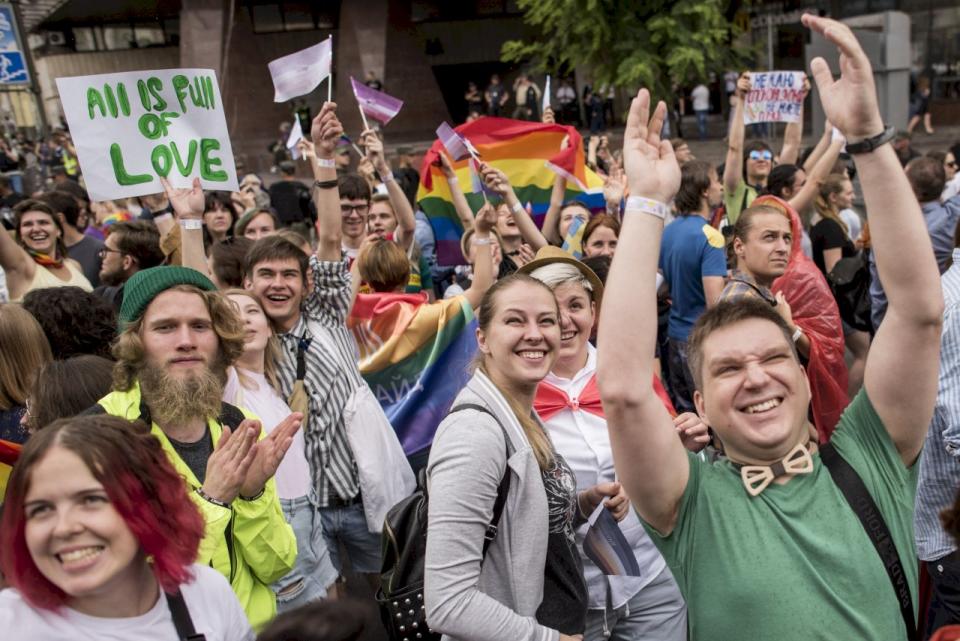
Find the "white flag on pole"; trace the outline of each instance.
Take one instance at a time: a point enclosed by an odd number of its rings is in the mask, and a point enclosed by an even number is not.
[[[297,146],[298,142],[303,139],[303,134],[299,118],[295,117],[286,145],[291,154],[291,157],[295,160],[299,160],[300,156],[300,152]]]
[[[545,112],[550,106],[551,102],[550,98],[551,94],[551,75],[546,75],[545,87],[543,92],[542,101],[542,105],[541,114]]]
[[[318,85],[330,76],[332,61],[332,36],[322,42],[301,51],[271,61],[268,66],[275,89],[274,102],[284,102],[296,97],[308,94],[314,90]]]

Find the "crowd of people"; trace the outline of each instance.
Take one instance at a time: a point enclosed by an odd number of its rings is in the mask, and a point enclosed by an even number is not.
[[[335,103],[325,102],[298,147],[315,180],[308,188],[289,159],[277,158],[281,178],[268,188],[254,173],[242,177],[239,192],[203,192],[198,178],[188,187],[122,201],[90,202],[67,134],[42,147],[66,178],[12,187],[10,230],[0,234],[0,483],[5,487],[0,524],[0,628],[30,639],[352,640],[385,633],[390,639],[517,640],[960,639],[960,498],[957,307],[960,303],[960,144],[920,158],[880,116],[870,63],[848,26],[808,15],[802,21],[838,48],[840,77],[819,57],[810,66],[829,125],[812,149],[802,149],[802,121],[787,126],[781,148],[748,136],[741,112],[750,76],[734,76],[727,155],[720,168],[694,157],[690,143],[661,136],[672,111],[643,88],[629,105],[621,152],[596,136],[583,154],[604,182],[604,211],[565,198],[565,177],[557,175],[542,226],[518,198],[511,173],[481,161],[476,169],[485,204],[474,212],[446,153],[436,160],[461,226],[462,266],[439,265],[433,228],[415,197],[423,166],[369,129],[357,140],[364,154],[353,168]],[[472,367],[452,404],[439,410],[426,446],[405,452],[382,399],[367,382],[371,371],[445,350],[451,327],[468,334]],[[515,111],[499,79],[465,94],[472,112],[546,122],[572,115],[577,95],[561,80],[557,108],[541,111],[541,89],[524,75],[514,84]],[[400,546],[421,577],[400,597],[387,550]],[[384,631],[370,631],[368,610],[345,594],[347,573],[360,577],[368,606],[380,602]],[[596,553],[593,533],[607,521],[617,534],[614,558]]]

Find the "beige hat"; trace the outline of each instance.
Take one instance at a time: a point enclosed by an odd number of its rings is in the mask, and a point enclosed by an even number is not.
[[[529,275],[538,268],[554,263],[564,263],[575,266],[593,287],[593,301],[599,306],[603,296],[604,287],[602,282],[595,272],[589,267],[564,250],[555,246],[547,245],[538,250],[534,260],[520,267],[518,271]]]

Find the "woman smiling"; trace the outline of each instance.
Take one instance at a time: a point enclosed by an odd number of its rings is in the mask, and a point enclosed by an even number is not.
[[[93,288],[77,262],[67,257],[62,224],[50,207],[41,201],[31,199],[19,203],[15,208],[16,242],[4,230],[0,235],[0,267],[6,272],[7,284],[12,302],[19,302],[28,291],[57,286],[76,286],[90,292]]]
[[[210,641],[253,640],[253,634],[235,595],[223,577],[207,566],[192,565],[203,533],[203,520],[158,442],[143,425],[106,415],[59,420],[35,434],[26,444],[10,478],[0,530],[0,566],[13,589],[0,592],[0,629],[17,631],[17,637],[35,641],[129,639],[173,641],[197,633]]]

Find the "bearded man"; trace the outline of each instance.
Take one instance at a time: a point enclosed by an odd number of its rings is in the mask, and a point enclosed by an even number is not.
[[[113,349],[115,358],[114,391],[100,401],[94,410],[148,423],[188,487],[207,524],[196,562],[211,565],[228,578],[255,630],[261,627],[274,617],[277,603],[269,584],[291,571],[297,554],[294,533],[283,517],[272,478],[303,416],[293,413],[260,441],[261,424],[240,409],[221,402],[227,367],[243,352],[244,327],[229,302],[219,294],[211,281],[195,270],[177,266],[160,266],[136,272],[127,282],[120,312],[121,333]]]

